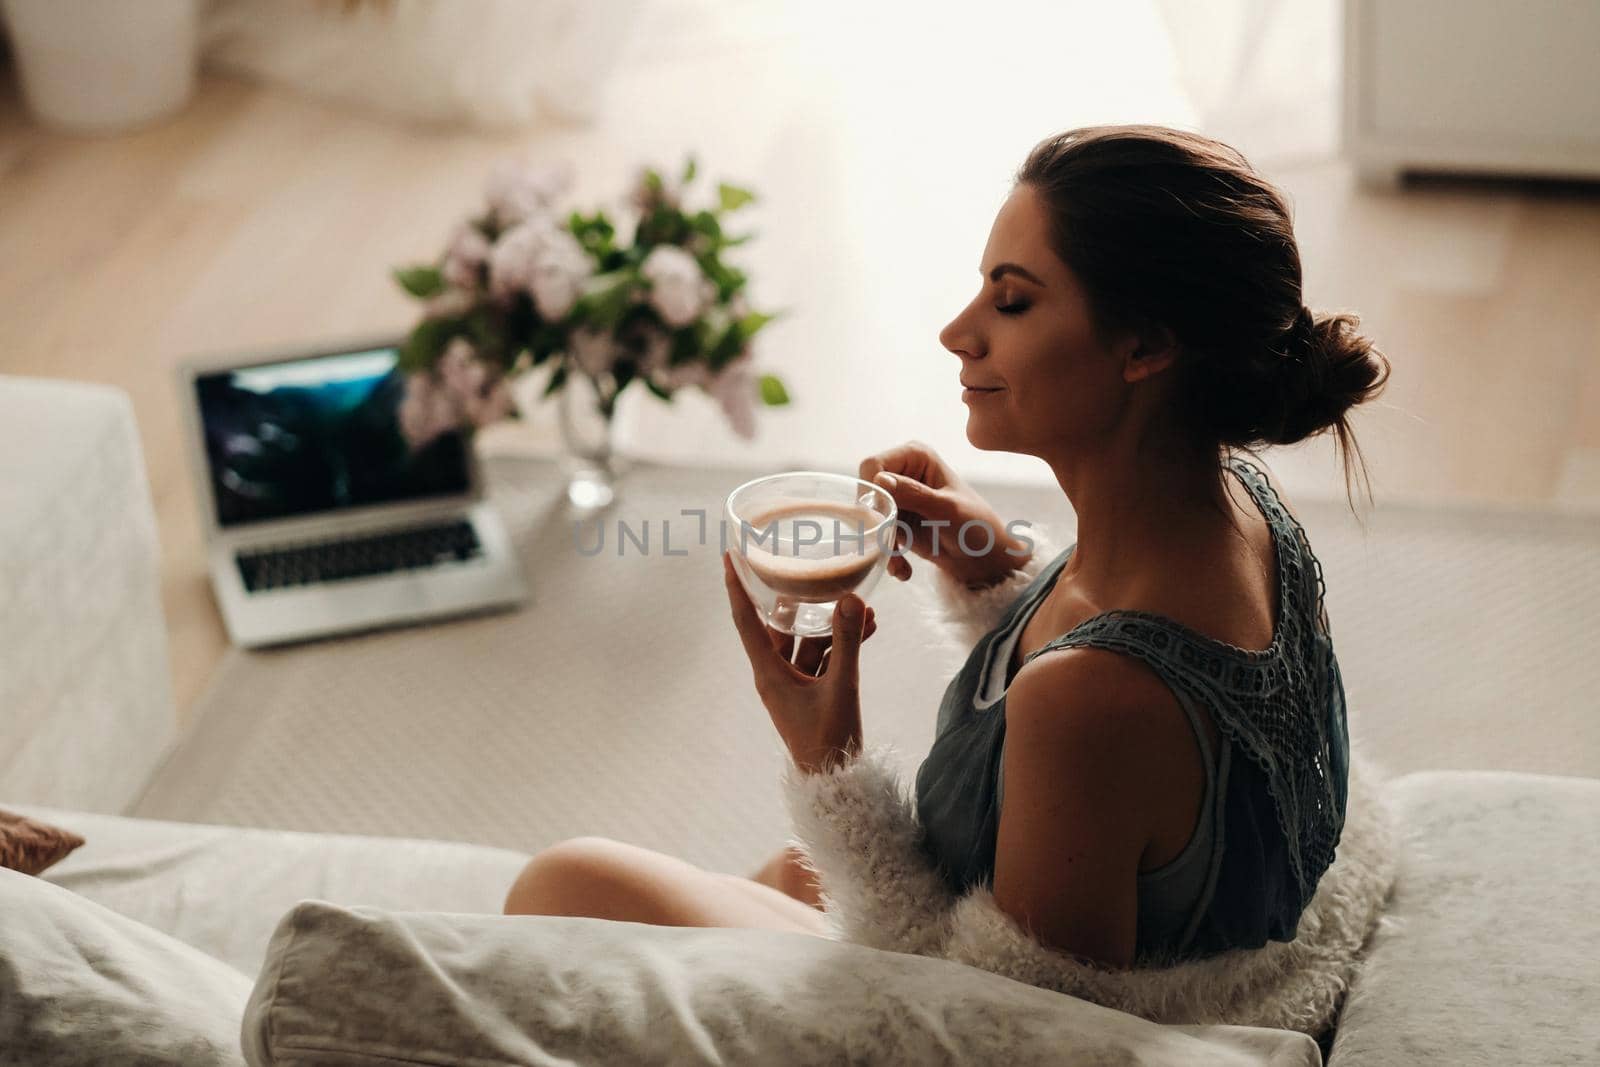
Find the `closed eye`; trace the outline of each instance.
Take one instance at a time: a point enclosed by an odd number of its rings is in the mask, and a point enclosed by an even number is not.
[[[1017,315],[1027,310],[1029,305],[1025,303],[1015,303],[996,307],[996,311],[1002,314],[1011,315]]]

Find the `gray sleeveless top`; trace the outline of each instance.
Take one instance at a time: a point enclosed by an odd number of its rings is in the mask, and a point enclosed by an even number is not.
[[[1137,657],[1168,685],[1191,723],[1207,769],[1206,786],[1194,834],[1179,855],[1160,868],[1138,874],[1136,958],[1148,965],[1293,939],[1300,914],[1332,858],[1344,818],[1348,760],[1344,693],[1328,630],[1321,570],[1302,529],[1284,508],[1261,470],[1234,457],[1226,466],[1246,486],[1272,529],[1278,567],[1278,625],[1270,648],[1249,651],[1207,637],[1161,615],[1115,610],[1096,616],[1034,652],[1028,659],[1062,647],[1100,647]],[[917,805],[925,849],[955,893],[993,884],[995,846],[1003,797],[1004,702],[1017,639],[1073,554],[1070,546],[1041,572],[973,651],[948,688],[940,708],[934,744],[917,775]],[[1201,708],[1209,709],[1220,735],[1214,752],[1202,727]]]

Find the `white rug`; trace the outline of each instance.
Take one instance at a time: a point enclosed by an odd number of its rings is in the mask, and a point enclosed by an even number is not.
[[[745,473],[641,466],[624,483],[599,556],[580,555],[554,466],[542,461],[503,459],[490,467],[494,495],[512,526],[535,599],[523,611],[254,653],[234,650],[222,664],[180,744],[133,814],[213,823],[455,839],[532,851],[569,836],[604,835],[667,851],[712,868],[745,874],[784,843],[786,831],[775,780],[785,754],[750,686],[749,670],[727,616],[714,526],[724,495]],[[1433,767],[1490,768],[1600,776],[1600,625],[1600,520],[1583,517],[1378,507],[1363,532],[1344,504],[1295,501],[1323,567],[1356,743],[1391,772]],[[874,596],[881,627],[862,653],[865,730],[869,740],[894,741],[911,771],[929,746],[939,697],[956,664],[933,651],[910,591],[887,579]],[[996,486],[987,491],[1003,516],[1047,524],[1066,544],[1073,518],[1055,490]],[[629,541],[618,557],[617,520],[639,534],[649,522],[649,555]],[[696,545],[695,507],[711,517],[709,545]],[[670,520],[673,552],[663,555],[662,520]],[[592,522],[581,530],[585,547],[595,544]]]

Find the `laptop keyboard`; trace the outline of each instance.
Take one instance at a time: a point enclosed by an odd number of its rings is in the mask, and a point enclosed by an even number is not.
[[[407,528],[377,535],[353,537],[238,552],[237,561],[246,591],[254,592],[367,577],[470,560],[483,555],[482,547],[470,522],[460,521]]]

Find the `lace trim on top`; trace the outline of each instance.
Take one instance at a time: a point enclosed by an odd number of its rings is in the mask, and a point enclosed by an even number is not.
[[[1267,774],[1302,909],[1309,900],[1322,873],[1331,864],[1344,818],[1333,778],[1326,691],[1332,655],[1322,571],[1303,528],[1286,509],[1260,468],[1235,456],[1228,464],[1250,491],[1272,528],[1279,577],[1278,622],[1270,648],[1250,651],[1207,636],[1164,616],[1133,610],[1113,610],[1095,616],[1028,655],[1028,660],[1053,649],[1086,643],[1127,653],[1158,669],[1161,676],[1213,711],[1219,729]]]

